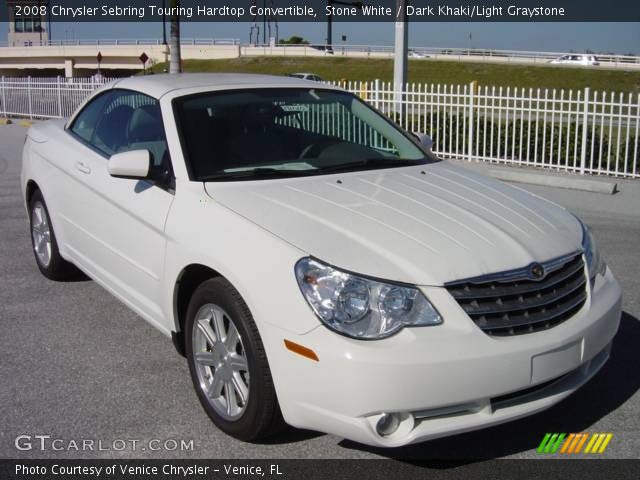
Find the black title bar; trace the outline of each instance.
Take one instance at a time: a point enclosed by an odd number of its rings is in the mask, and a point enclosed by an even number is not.
[[[491,0],[482,2],[445,0],[408,0],[404,8],[398,6],[397,0],[373,0],[333,2],[329,0],[200,0],[181,0],[179,13],[182,22],[241,22],[262,21],[263,17],[280,22],[326,22],[329,17],[335,22],[395,22],[404,15],[413,22],[640,22],[640,1],[610,0],[606,2],[592,0]],[[42,15],[52,22],[68,21],[97,22],[156,22],[172,13],[170,2],[155,0],[26,0],[25,4],[13,6],[15,18]],[[6,0],[0,0],[0,21],[8,22],[9,12]]]

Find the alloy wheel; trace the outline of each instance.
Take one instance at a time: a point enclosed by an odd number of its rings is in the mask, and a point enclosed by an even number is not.
[[[204,394],[218,415],[229,422],[239,419],[245,411],[249,397],[249,368],[242,339],[240,334],[233,320],[220,306],[213,304],[207,304],[198,309],[192,331],[193,359],[198,380],[198,386]]]
[[[31,228],[33,243],[33,247],[37,258],[42,267],[47,268],[51,260],[52,247],[50,226],[48,220],[46,211],[43,204],[40,202],[36,202],[33,207],[31,217]]]

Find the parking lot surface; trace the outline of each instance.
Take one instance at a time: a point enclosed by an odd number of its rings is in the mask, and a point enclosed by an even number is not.
[[[329,435],[291,429],[279,437],[262,444],[246,444],[224,435],[209,421],[193,392],[186,361],[176,353],[170,341],[96,284],[87,279],[66,283],[48,281],[40,274],[33,259],[26,216],[19,186],[20,156],[26,130],[18,125],[0,126],[0,358],[0,457],[7,458],[368,458],[462,459],[507,457],[530,458],[538,456],[535,450],[546,432],[612,432],[614,437],[602,458],[638,458],[640,450],[640,284],[640,182],[621,182],[619,194],[609,195],[532,186],[521,187],[563,205],[582,216],[593,229],[604,256],[623,287],[624,313],[610,361],[596,377],[574,395],[544,413],[504,425],[394,450],[375,449]],[[18,435],[46,435],[63,440],[55,445],[61,450],[40,450],[38,441],[28,451],[15,448]],[[82,446],[83,440],[94,440],[94,450],[73,449],[74,442]],[[118,439],[126,441],[127,447],[121,451]],[[185,441],[186,449],[180,449],[180,440]],[[134,451],[131,440],[138,442]]]

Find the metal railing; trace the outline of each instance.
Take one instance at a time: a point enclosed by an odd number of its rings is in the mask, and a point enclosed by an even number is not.
[[[103,45],[107,46],[128,45],[162,45],[164,41],[160,38],[118,39],[81,39],[75,38],[71,39],[42,40],[42,44],[22,45],[15,46],[16,48],[20,47],[55,46],[98,46]],[[181,38],[181,45],[240,45],[240,40],[232,38],[197,38]],[[7,47],[9,46],[7,41],[1,41],[0,47]]]
[[[94,77],[88,78],[72,78],[58,77],[52,78],[30,77],[25,78],[9,77],[0,77],[0,116],[11,117],[27,117],[33,119],[41,119],[67,117],[97,88],[111,79]]]
[[[565,55],[579,54],[594,55],[602,66],[619,67],[640,67],[640,55],[621,55],[612,53],[527,51],[471,48],[427,47],[417,46],[411,49],[410,57],[455,60],[475,60],[514,63],[546,63]],[[181,39],[181,45],[237,45],[241,47],[241,55],[250,55],[255,54],[272,55],[309,56],[324,53],[329,55],[366,57],[370,56],[393,57],[394,49],[393,45],[375,45],[335,44],[330,50],[325,44],[309,44],[293,45],[289,44],[259,45],[244,43],[239,39],[231,38],[185,38]],[[43,46],[142,45],[162,45],[162,38],[121,39],[74,39],[43,40]],[[0,47],[8,47],[8,42],[2,41]]]
[[[408,84],[401,89],[395,89],[391,83],[376,81],[372,82],[346,82],[342,87],[358,95],[409,131],[430,134],[434,142],[433,150],[436,154],[452,158],[543,167],[578,173],[604,174],[636,178],[640,177],[640,94],[592,91],[588,88],[581,90],[543,89],[479,86],[474,83],[466,85]]]
[[[640,56],[605,53],[600,54],[596,53],[528,51],[487,49],[427,47],[412,47],[409,52],[409,58],[423,58],[457,60],[473,60],[496,61],[511,63],[547,63],[566,55],[586,55],[595,56],[600,64],[611,66],[636,65],[640,66]],[[336,56],[365,56],[394,57],[394,47],[382,45],[358,45],[336,44],[329,50],[326,45],[320,44],[294,45],[287,44],[267,45],[259,45],[241,44],[241,54],[248,54],[252,49],[256,52],[262,52],[266,55],[280,54],[294,56],[294,55],[309,56],[321,53]]]
[[[565,90],[479,86],[474,83],[465,85],[409,84],[397,89],[390,83],[376,80],[372,82],[347,82],[339,85],[358,95],[407,130],[432,135],[434,153],[444,157],[481,161],[534,166],[579,173],[602,174],[633,178],[640,178],[640,94],[592,91],[588,88],[581,90]],[[19,116],[33,118],[68,117],[95,88],[110,79],[20,78],[1,77],[0,82],[0,116]]]

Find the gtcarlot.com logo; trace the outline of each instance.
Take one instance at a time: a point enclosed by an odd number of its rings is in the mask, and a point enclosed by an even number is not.
[[[577,454],[581,453],[588,454],[602,454],[608,446],[613,436],[613,433],[572,433],[568,434],[564,433],[546,433],[543,439],[537,449],[537,452],[541,454],[553,454],[557,453],[564,454]]]
[[[32,450],[49,451],[150,451],[194,451],[194,441],[181,439],[147,439],[143,440],[139,439],[124,438],[111,440],[95,439],[71,439],[55,438],[50,435],[20,435],[15,438],[14,445],[17,450],[26,451]]]

